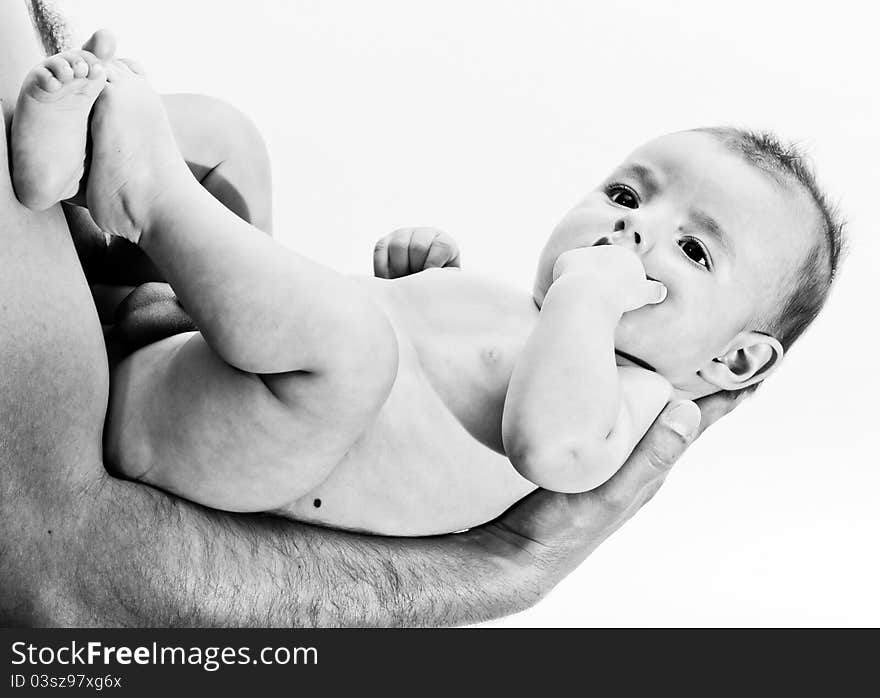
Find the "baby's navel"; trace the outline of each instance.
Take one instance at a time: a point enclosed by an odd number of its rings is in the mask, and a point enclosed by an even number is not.
[[[486,365],[492,367],[496,366],[500,363],[501,357],[501,350],[496,346],[492,345],[483,349],[481,355],[482,362]]]

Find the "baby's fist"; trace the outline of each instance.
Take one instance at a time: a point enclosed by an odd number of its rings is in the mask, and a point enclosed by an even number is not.
[[[648,279],[643,265],[638,255],[627,248],[617,245],[602,245],[569,250],[560,255],[554,266],[553,273],[554,285],[566,277],[572,279],[565,282],[588,286],[590,292],[600,300],[618,306],[621,312],[627,312],[643,306],[662,302],[666,296],[666,288],[662,283]]]
[[[432,228],[423,227],[399,229],[380,239],[375,246],[373,260],[375,277],[391,279],[416,273],[429,268],[460,267],[460,255],[457,243],[445,232]]]

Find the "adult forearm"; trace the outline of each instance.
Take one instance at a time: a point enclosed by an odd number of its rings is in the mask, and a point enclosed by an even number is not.
[[[522,610],[541,595],[526,565],[516,562],[516,548],[484,531],[429,539],[379,538],[317,528],[267,516],[231,516],[198,507],[139,485],[103,477],[84,493],[78,524],[66,533],[66,541],[43,551],[64,556],[64,564],[50,564],[52,580],[37,597],[36,615],[42,623],[71,625],[280,626],[284,627],[457,625],[480,621]]]

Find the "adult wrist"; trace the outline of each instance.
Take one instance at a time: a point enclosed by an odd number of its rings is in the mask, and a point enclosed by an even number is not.
[[[456,536],[467,537],[467,543],[482,562],[487,572],[482,582],[489,606],[496,605],[490,617],[498,617],[526,610],[545,597],[563,576],[556,573],[560,551],[553,547],[527,539],[500,522],[493,522]]]

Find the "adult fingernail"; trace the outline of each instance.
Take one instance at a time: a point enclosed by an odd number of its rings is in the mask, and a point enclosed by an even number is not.
[[[700,425],[701,415],[699,408],[694,402],[688,401],[682,401],[671,407],[664,420],[667,426],[678,435],[686,439],[695,434]]]

